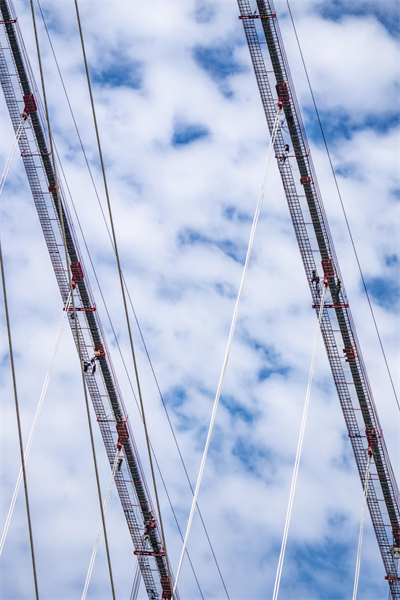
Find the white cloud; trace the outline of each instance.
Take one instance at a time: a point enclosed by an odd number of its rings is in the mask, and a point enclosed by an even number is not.
[[[86,2],[80,8],[91,72],[95,74],[132,61],[142,85],[138,88],[96,81],[94,92],[121,257],[131,295],[192,483],[196,478],[242,267],[232,254],[244,257],[268,147],[268,133],[236,3]],[[199,503],[232,600],[270,597],[273,588],[316,323],[279,176],[273,166],[258,230]],[[292,6],[320,110],[339,123],[331,148],[350,224],[367,281],[398,279],[399,265],[386,259],[399,254],[398,199],[391,194],[398,183],[398,127],[383,128],[365,119],[395,112],[398,50],[394,38],[370,12],[349,15],[332,22],[316,11],[320,3],[299,3]],[[78,361],[70,333],[65,332],[30,459],[28,473],[41,598],[80,598],[99,517]],[[337,600],[351,595],[361,507],[361,487],[323,347],[319,355],[282,584],[282,598]],[[2,197],[2,243],[5,256],[24,435],[28,433],[61,318],[61,302],[20,160],[16,158]],[[126,362],[133,377],[114,257],[41,24],[40,27],[48,91],[56,140],[73,198]],[[311,146],[341,266],[395,472],[399,470],[397,414],[326,157],[315,143]],[[44,3],[59,62],[104,208],[104,196],[72,2]],[[136,328],[133,329],[151,437],[181,528],[185,529],[191,495]],[[1,597],[22,599],[33,597],[26,519],[21,494],[2,559]],[[3,310],[1,341],[1,524],[7,511],[19,465]],[[129,597],[135,566],[132,547],[115,492],[107,520],[118,599]],[[136,406],[83,248],[84,257],[147,478],[150,483],[145,444]],[[224,592],[198,517],[188,546],[205,598],[224,598]],[[381,598],[388,590],[376,542],[368,517],[359,599]],[[398,379],[398,291],[389,304],[373,305],[396,384]],[[284,6],[279,2],[278,9],[294,80],[303,107],[311,104]],[[194,59],[196,48],[226,50],[233,71],[218,82]],[[89,597],[97,599],[110,597],[105,554],[101,545]],[[164,492],[160,490],[173,568],[177,565],[181,544]],[[182,147],[171,145],[176,123],[201,126],[210,134]],[[28,3],[17,2],[19,21],[31,60],[37,68]],[[0,154],[4,165],[12,139],[5,103],[1,100]],[[180,588],[182,598],[200,598],[189,566],[185,561]],[[108,484],[109,470],[99,433],[94,429],[103,492]],[[210,17],[195,20],[203,5]]]

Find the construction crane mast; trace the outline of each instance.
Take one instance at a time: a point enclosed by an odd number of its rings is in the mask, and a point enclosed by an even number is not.
[[[171,584],[169,580],[165,554],[156,515],[153,508],[129,422],[110,358],[105,338],[71,220],[60,179],[54,172],[52,158],[49,151],[48,133],[39,94],[32,73],[13,6],[8,0],[0,0],[0,11],[8,45],[0,47],[0,80],[14,130],[18,131],[22,113],[25,123],[19,143],[22,158],[65,309],[69,306],[70,292],[74,297],[76,312],[76,324],[72,311],[68,320],[77,349],[81,351],[80,360],[88,364],[94,354],[99,368],[97,376],[88,369],[85,374],[85,383],[89,392],[111,468],[114,463],[118,446],[124,459],[122,468],[115,473],[115,482],[148,596],[151,600],[171,598]],[[63,246],[63,229],[65,234],[69,265],[65,260]],[[72,283],[72,291],[69,284],[68,269]]]
[[[367,374],[328,225],[316,176],[277,20],[273,2],[268,0],[256,0],[257,10],[253,11],[248,0],[237,0],[243,25],[269,129],[271,133],[279,105],[283,110],[286,134],[280,129],[276,138],[274,149],[313,302],[313,307],[318,315],[320,307],[320,294],[316,284],[320,268],[321,284],[326,285],[327,295],[322,317],[321,330],[334,380],[357,465],[361,481],[364,487],[369,452],[372,456],[374,465],[367,497],[368,506],[393,599],[400,600],[400,578],[395,564],[400,552],[400,530],[399,526],[400,510],[399,493],[382,432]],[[267,69],[260,43],[260,35],[268,50],[271,66]],[[294,180],[294,169],[296,165],[299,173],[299,178]],[[316,245],[311,242],[311,231],[315,235]],[[385,510],[379,500],[383,494]],[[256,22],[261,23],[261,31],[256,26]]]

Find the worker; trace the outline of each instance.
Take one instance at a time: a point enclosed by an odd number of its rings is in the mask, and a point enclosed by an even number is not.
[[[283,154],[280,156],[280,160],[282,163],[286,163],[285,162],[287,158],[287,155],[285,153],[281,153]]]
[[[338,276],[337,283],[337,292],[339,293],[341,289],[341,280]]]
[[[320,277],[317,275],[315,271],[313,271],[313,275],[312,282],[314,282],[316,286],[316,290],[320,289],[319,288],[320,281]]]
[[[400,547],[399,547],[395,545],[391,547],[390,551],[394,558],[399,558],[400,554]]]
[[[97,359],[98,361],[101,357],[101,352],[100,350],[96,350],[93,357],[92,356],[91,361],[92,365],[96,360]]]
[[[284,148],[285,152],[289,152],[290,148],[289,144],[285,144]]]
[[[320,294],[320,286],[318,281],[316,284],[316,292],[319,297]]]
[[[312,282],[315,282],[316,281],[318,276],[317,275],[316,269],[313,269],[312,272]]]
[[[92,369],[92,375],[94,375],[96,371],[96,363],[94,363]]]
[[[85,373],[87,372],[90,365],[91,364],[86,361],[84,361],[83,364],[83,368]]]
[[[117,467],[117,471],[120,472],[121,470],[123,459],[121,458],[119,458]]]

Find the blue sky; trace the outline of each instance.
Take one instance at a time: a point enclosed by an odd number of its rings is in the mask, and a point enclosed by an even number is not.
[[[269,136],[236,2],[99,2],[82,2],[81,14],[124,274],[160,387],[193,485],[196,479],[262,177]],[[272,164],[199,503],[231,600],[265,600],[272,595],[316,325],[308,289],[276,164]],[[398,41],[399,1],[378,2],[317,0],[291,3],[307,67],[330,148],[346,210],[396,386],[399,381],[399,46]],[[79,367],[70,332],[65,329],[28,467],[41,599],[67,600],[80,598],[98,524],[98,512]],[[323,347],[320,347],[279,600],[345,600],[352,594],[361,507],[361,487]],[[63,309],[20,158],[16,156],[1,201],[0,226],[5,257],[24,436],[26,440],[55,341]],[[276,8],[342,272],[395,473],[400,469],[399,419],[315,116],[285,2],[276,2]],[[79,219],[130,376],[132,368],[112,248],[42,25],[38,22],[55,139]],[[68,1],[42,3],[52,40],[103,207],[105,202],[73,5]],[[134,337],[151,438],[181,529],[185,528],[192,497],[136,325]],[[0,524],[4,522],[18,471],[18,450],[3,308],[1,304],[0,353],[0,471],[1,475]],[[33,592],[25,512],[20,496],[0,565],[0,596],[5,600],[31,600]],[[107,519],[118,600],[129,599],[135,565],[125,521],[114,490]],[[138,411],[74,215],[75,227],[148,481],[150,476]],[[188,548],[205,598],[215,600],[226,597],[200,521],[196,516]],[[387,596],[387,586],[370,520],[367,516],[358,600],[380,600]],[[175,571],[182,544],[164,491],[160,491],[171,562]],[[104,548],[101,544],[88,599],[110,598]],[[24,40],[37,77],[29,2],[15,2]],[[3,98],[0,102],[0,162],[4,166],[13,138]],[[180,585],[181,599],[198,600],[200,596],[189,565],[185,561]],[[95,435],[103,491],[108,485],[109,469],[98,431]],[[141,587],[139,600],[147,598]]]

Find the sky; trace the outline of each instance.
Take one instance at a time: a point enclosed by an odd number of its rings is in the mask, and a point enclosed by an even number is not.
[[[123,271],[161,393],[192,484],[196,482],[265,164],[269,135],[236,2],[232,1],[88,0],[79,4]],[[316,328],[316,319],[276,163],[272,163],[199,500],[200,508],[231,600],[265,600],[272,596]],[[290,1],[309,76],[325,132],[348,219],[395,386],[399,395],[399,147],[399,1]],[[44,600],[80,599],[100,518],[79,363],[70,331],[65,328],[27,467],[40,596]],[[280,600],[342,600],[352,595],[363,494],[323,345],[318,353],[300,470],[281,583]],[[39,12],[38,24],[53,135],[72,197],[71,214],[149,486],[150,473],[138,408],[113,335],[113,327],[131,378],[133,370],[115,260],[101,209],[106,206],[73,1],[62,0],[41,3],[56,55],[100,199],[100,205],[89,175]],[[16,155],[0,200],[0,232],[4,257],[23,434],[26,442],[62,318],[61,300],[21,160]],[[286,2],[276,2],[276,9],[337,254],[393,468],[399,480],[400,458],[399,415],[317,122]],[[131,311],[141,384],[152,444],[181,530],[185,529],[190,508],[191,493],[148,359]],[[3,302],[0,306],[0,471],[1,475],[0,520],[2,530],[19,469],[19,453]],[[34,594],[24,499],[20,493],[0,564],[0,596],[5,600],[31,600]],[[106,518],[117,599],[129,599],[135,570],[133,549],[115,489]],[[199,518],[196,514],[188,547],[204,599],[227,598]],[[358,600],[383,600],[389,592],[369,515],[366,518]],[[182,542],[158,474],[157,479],[170,561],[176,572]],[[14,7],[35,76],[39,79],[29,2],[17,0]],[[91,600],[111,599],[104,546],[101,542],[88,595]],[[0,169],[5,164],[14,137],[2,94],[0,100]],[[185,560],[179,586],[182,600],[201,599],[190,565]],[[103,496],[111,474],[98,430],[94,432]],[[89,260],[88,251],[112,322],[112,328]],[[139,600],[148,597],[141,587]]]

